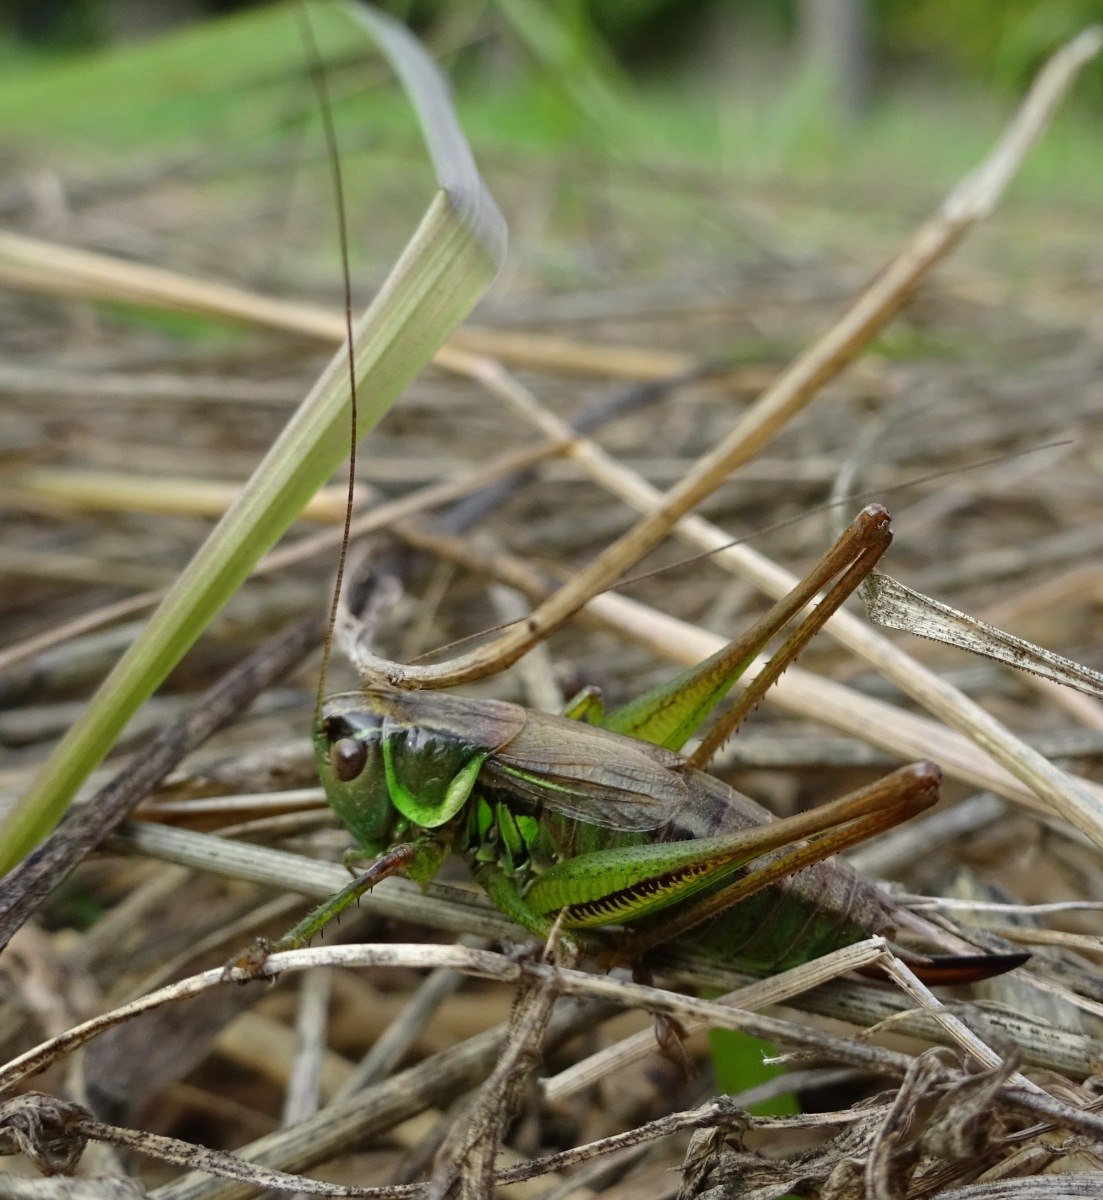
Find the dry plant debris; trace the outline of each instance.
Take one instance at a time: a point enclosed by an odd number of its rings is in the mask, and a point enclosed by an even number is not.
[[[0,1196],[234,1200],[271,1188],[326,1195],[507,1196],[1061,1196],[1099,1187],[1102,1145],[1099,801],[1103,714],[1098,702],[923,643],[906,647],[927,674],[851,615],[832,623],[845,646],[873,657],[879,673],[820,639],[737,740],[726,777],[784,812],[834,796],[914,753],[940,759],[953,779],[943,808],[855,855],[998,935],[1037,948],[1037,965],[956,998],[935,999],[875,939],[766,981],[671,955],[656,988],[441,937],[510,938],[509,924],[453,876],[426,890],[386,885],[325,945],[270,960],[275,985],[227,983],[222,962],[254,936],[289,924],[286,890],[324,896],[343,880],[335,860],[348,841],[320,802],[307,741],[315,664],[290,674],[319,633],[334,536],[299,531],[236,600],[119,750],[55,851],[72,874],[48,896],[52,861],[38,859],[0,967],[0,1153]],[[654,544],[695,496],[709,494],[679,531],[698,547],[771,527],[756,543],[645,578],[553,633],[545,652],[476,685],[480,692],[549,708],[584,682],[628,698],[664,675],[652,654],[693,662],[758,611],[759,600],[733,569],[771,591],[829,539],[837,497],[883,497],[897,515],[891,572],[922,590],[1098,668],[1101,587],[1094,431],[1103,412],[1103,346],[1092,302],[1101,273],[1096,212],[1013,206],[931,275],[970,223],[986,215],[1087,48],[1057,70],[985,171],[962,185],[866,290],[860,282],[894,252],[871,225],[916,204],[884,183],[877,215],[839,206],[819,253],[770,254],[725,223],[726,200],[674,175],[646,182],[672,222],[636,215],[629,194],[643,185],[623,166],[597,185],[574,163],[495,165],[505,209],[524,215],[514,262],[473,330],[463,331],[375,435],[360,463],[361,532],[388,533],[410,581],[385,630],[386,651],[399,663],[514,614],[517,590],[536,597],[557,577],[577,581],[642,510],[666,507],[634,545]],[[166,167],[117,186],[77,187],[55,163],[49,168],[66,205],[15,204],[0,246],[0,317],[11,359],[0,372],[5,409],[0,801],[13,799],[205,528],[204,509],[244,477],[320,364],[318,345],[340,337],[316,261],[329,200],[321,178],[258,193]],[[786,1054],[780,1080],[713,1097],[709,1049],[693,1023],[751,1031]],[[226,312],[247,330],[188,339],[101,306],[114,298]],[[411,520],[533,466],[534,472],[481,514],[476,538]],[[758,183],[779,244],[830,200]],[[650,1023],[657,1013],[682,1024],[696,1079],[657,1053]],[[800,1090],[804,1114],[757,1117],[746,1110],[765,1096]],[[141,799],[137,817],[89,858],[112,793],[119,820]],[[171,269],[158,302],[140,268],[110,269],[126,256]],[[841,977],[887,961],[896,987]],[[248,297],[265,289],[304,300],[251,309]],[[400,223],[398,207],[372,210],[373,234]],[[735,992],[712,1001],[668,989],[680,984]],[[595,409],[605,421],[580,433],[565,423]],[[737,411],[744,441],[719,465]],[[909,307],[877,344],[868,342],[905,299]],[[601,215],[608,203],[624,214],[612,239]],[[919,679],[924,715],[900,693]],[[684,556],[664,542],[647,567]],[[1056,747],[1059,771],[1029,747]]]

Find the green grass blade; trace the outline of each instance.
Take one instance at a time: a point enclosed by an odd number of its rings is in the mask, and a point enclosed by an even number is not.
[[[771,1080],[784,1073],[784,1068],[764,1062],[765,1057],[777,1054],[777,1048],[771,1044],[740,1031],[713,1028],[709,1030],[709,1044],[718,1092],[734,1095],[747,1091]],[[751,1105],[748,1111],[755,1115],[766,1116],[786,1116],[801,1112],[797,1098],[792,1093],[781,1093],[772,1099]]]
[[[340,349],[238,497],[186,567],[137,640],[123,656],[0,828],[0,872],[6,872],[51,830],[89,773],[101,762],[131,715],[155,690],[248,575],[253,566],[294,521],[304,505],[348,453],[349,403],[347,349]],[[398,24],[359,5],[355,11],[395,68],[417,109],[440,186],[415,233],[353,334],[361,406],[359,431],[363,435],[381,418],[490,284],[505,254],[505,224],[478,173],[452,107],[447,85],[418,43]]]
[[[614,84],[616,73],[596,37],[585,38],[564,19],[563,14],[540,0],[495,0],[495,5],[518,38],[574,108],[615,148],[633,125],[630,109],[622,100]]]
[[[98,50],[49,54],[25,51],[19,56],[0,39],[0,50],[12,55],[0,71],[0,111],[5,139],[73,144],[77,163],[86,162],[91,149],[100,163],[124,152],[154,150],[159,164],[170,156],[240,154],[243,140],[250,150],[272,130],[274,114],[284,123],[307,101],[306,65],[300,31],[293,9],[301,0],[291,0],[175,28],[150,41],[127,41]],[[350,34],[348,17],[337,0],[313,0],[309,7],[320,59],[332,68],[348,70],[353,62],[372,57],[373,48]],[[381,112],[394,102],[369,84],[374,73],[370,67],[362,73],[366,89],[357,96],[358,112]]]

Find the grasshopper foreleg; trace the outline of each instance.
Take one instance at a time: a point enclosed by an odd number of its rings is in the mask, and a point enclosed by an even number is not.
[[[367,870],[357,876],[348,884],[313,910],[278,941],[272,948],[277,951],[295,949],[307,945],[328,924],[385,878],[410,867],[418,856],[418,847],[412,843],[399,843],[375,860]]]
[[[413,843],[402,843],[393,847],[374,861],[370,867],[343,888],[314,909],[274,944],[260,937],[243,953],[237,956],[227,964],[226,971],[231,972],[242,982],[259,976],[270,953],[297,949],[307,945],[332,920],[388,876],[408,869],[425,849]]]

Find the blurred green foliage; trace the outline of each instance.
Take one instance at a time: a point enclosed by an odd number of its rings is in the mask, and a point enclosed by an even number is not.
[[[950,5],[941,0],[915,0],[903,5],[891,0],[877,0],[873,7],[874,25],[881,42],[888,50],[934,62],[951,64],[969,76],[1019,91],[1054,48],[1092,23],[1103,21],[1103,0],[956,0]],[[1103,77],[1096,72],[1096,96]]]
[[[1103,21],[1102,0],[911,0],[865,0],[875,66],[897,65],[901,60],[922,69],[957,72],[965,78],[1018,90],[1055,46],[1092,22]],[[634,69],[691,70],[703,43],[726,25],[782,41],[795,41],[800,25],[800,0],[539,0],[551,18],[568,30],[576,47],[599,56],[607,50],[619,62]],[[0,8],[0,27],[16,38],[54,48],[96,44],[126,31],[136,0],[11,0]],[[473,23],[489,8],[487,0],[378,0],[379,6],[422,29],[443,21]],[[260,6],[253,0],[180,0],[180,21]],[[166,21],[173,19],[173,4],[168,0],[157,6]],[[1103,69],[1097,87],[1103,95]]]
[[[860,125],[840,121],[815,71],[802,70],[792,2],[658,0],[384,0],[385,5],[408,20],[448,66],[465,126],[478,146],[501,151],[685,164],[746,179],[799,178],[825,195],[875,177],[920,186],[956,177],[983,155],[1041,58],[1094,15],[1103,18],[1103,0],[1056,0],[1046,5],[962,0],[951,6],[924,0],[905,6],[869,0],[878,27],[872,54],[883,75]],[[0,7],[0,142],[62,143],[84,161],[137,152],[256,158],[316,120],[316,101],[309,85],[295,4],[289,0],[182,26],[158,38],[48,55],[4,39]],[[395,103],[388,72],[363,47],[350,44],[344,19],[334,20],[331,4],[312,0],[317,39],[333,82],[335,117],[348,147],[415,151],[416,135],[404,106]],[[1103,158],[1095,113],[1103,96],[1103,65],[1094,63],[1015,185],[1019,195],[1076,195],[1083,199],[1103,193]],[[631,56],[644,41],[652,44],[641,60]],[[113,0],[72,0],[90,7]],[[803,231],[815,245],[817,230]]]
[[[785,1073],[785,1068],[767,1063],[763,1060],[778,1053],[777,1047],[741,1031],[724,1029],[710,1029],[709,1044],[718,1093],[737,1095],[759,1086]],[[792,1093],[782,1092],[773,1098],[748,1106],[748,1111],[755,1116],[784,1116],[793,1115],[801,1111],[797,1098]]]

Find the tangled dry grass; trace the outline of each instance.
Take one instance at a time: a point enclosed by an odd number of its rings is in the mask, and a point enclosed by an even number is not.
[[[633,1196],[1066,1196],[1099,1188],[1100,914],[1076,906],[1103,898],[1098,841],[948,725],[921,719],[900,686],[822,636],[726,753],[723,776],[783,814],[840,794],[918,752],[942,761],[950,775],[942,808],[853,854],[860,867],[1038,954],[1035,968],[937,1001],[898,971],[891,986],[841,975],[884,954],[877,941],[769,982],[684,958],[659,963],[661,989],[547,964],[508,941],[509,929],[456,872],[426,891],[384,886],[323,947],[271,961],[276,986],[226,984],[221,964],[257,934],[282,932],[310,897],[340,886],[346,841],[315,787],[308,737],[331,559],[298,530],[299,550],[246,588],[133,727],[95,783],[106,784],[127,756],[171,768],[129,820],[15,931],[1,962],[0,1035],[8,1091],[0,1107],[5,1196],[152,1195],[162,1200],[234,1200],[271,1187],[319,1190],[278,1172],[320,1175],[342,1196],[375,1185],[394,1195]],[[691,175],[585,163],[492,164],[516,237],[510,269],[455,349],[469,369],[427,372],[373,437],[359,465],[364,509],[384,533],[369,549],[405,586],[380,638],[396,662],[519,615],[534,562],[552,579],[570,578],[636,520],[623,498],[637,477],[663,491],[682,481],[895,251],[916,196],[808,196],[782,181],[741,191]],[[1061,208],[1011,205],[929,277],[892,328],[698,508],[703,517],[770,556],[801,571],[866,495],[894,510],[897,539],[888,568],[914,587],[1097,667],[1100,588],[1096,429],[1103,406],[1097,212]],[[9,261],[0,302],[4,391],[3,796],[13,799],[128,638],[145,594],[164,587],[310,383],[335,322],[320,309],[279,331],[171,324],[81,298],[49,298],[66,284]],[[4,199],[9,230],[186,273],[323,304],[331,283],[317,255],[329,202],[320,176],[260,190],[194,164],[94,181],[41,165]],[[626,699],[671,673],[655,654],[694,660],[762,610],[759,592],[720,558],[677,565],[687,549],[668,541],[644,565],[666,566],[565,629],[477,690],[552,711],[584,683]],[[1054,761],[1098,804],[1103,712],[1096,701],[918,641],[905,649]],[[704,1027],[750,1031],[785,1052],[780,1076],[718,1097]],[[413,521],[413,504],[459,503],[493,483],[487,460],[532,446],[537,469],[482,507],[475,530]],[[355,236],[374,253],[401,224],[416,168],[404,163]],[[564,453],[559,421],[596,408],[606,418],[594,435],[623,477],[587,442]],[[687,1064],[659,1055],[650,1030],[654,1013],[683,1023]],[[751,1115],[758,1102],[799,1094],[798,1114]],[[738,989],[728,1006],[666,988]],[[312,519],[340,521],[339,486]]]

